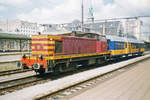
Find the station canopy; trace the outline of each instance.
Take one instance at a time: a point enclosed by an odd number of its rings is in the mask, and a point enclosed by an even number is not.
[[[5,33],[0,33],[0,39],[31,39],[31,37],[26,35],[19,34]]]

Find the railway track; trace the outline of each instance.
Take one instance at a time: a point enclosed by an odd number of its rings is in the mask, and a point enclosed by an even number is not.
[[[13,80],[9,80],[1,82],[0,83],[0,95],[2,95],[13,92],[14,91],[27,87],[43,83],[54,80],[64,77],[74,74],[82,72],[93,68],[94,67],[88,66],[87,68],[83,67],[79,68],[81,69],[79,70],[70,71],[66,73],[62,73],[60,74],[58,73],[54,74],[56,73],[52,74],[46,74],[43,76],[39,75],[35,75],[22,78],[18,78]],[[95,67],[96,69],[96,66]]]
[[[9,75],[20,73],[27,72],[27,71],[31,71],[31,69],[21,70],[23,69],[14,69],[16,70],[12,70],[0,72],[0,76]],[[150,51],[148,51],[144,53],[145,54],[143,55],[150,54]],[[116,60],[115,62],[117,62]],[[127,57],[127,59],[128,59],[128,58]]]
[[[4,95],[8,93],[10,93],[17,90],[23,89],[23,88],[35,85],[44,83],[50,81],[58,79],[64,77],[74,74],[90,69],[92,68],[90,66],[85,69],[86,68],[80,68],[80,70],[68,71],[70,72],[64,73],[60,73],[62,74],[58,73],[46,74],[43,76],[36,74],[38,75],[34,75],[22,78],[18,78],[13,80],[11,80],[0,82],[0,95]]]
[[[8,81],[0,82],[0,95],[2,95],[13,92],[14,91],[27,87],[35,85],[44,83],[50,81],[54,80],[70,75],[77,73],[78,73],[85,70],[86,69],[82,69],[79,71],[71,71],[67,73],[65,73],[57,74],[59,73],[55,74],[46,74],[43,76],[39,75],[35,75],[22,78]]]
[[[84,82],[79,83],[75,85],[71,86],[67,88],[62,89],[44,96],[36,98],[36,100],[60,100],[58,99],[63,100],[68,100],[73,96],[77,95],[91,88],[95,87],[95,86],[108,80],[121,74],[129,70],[134,68],[135,66],[136,68],[136,64],[138,64],[144,61],[150,59],[148,58],[146,59],[141,61],[130,65],[122,68],[120,68],[116,70],[105,74],[91,79]]]
[[[34,75],[22,78],[12,80],[8,81],[0,82],[0,95],[3,95],[17,90],[27,87],[43,83],[54,80],[64,77],[74,74],[78,73],[91,69],[96,68],[100,66],[104,66],[110,64],[109,63],[104,63],[104,64],[96,66],[92,66],[91,68],[91,66],[84,68],[86,67],[81,67],[80,70],[71,71],[66,73],[56,74],[47,74],[43,76],[38,75]],[[50,96],[52,95],[48,96],[48,98],[53,98],[58,97],[60,96]],[[113,63],[114,63],[119,62],[117,61],[112,62],[110,63],[112,64]],[[126,59],[120,59],[119,61],[123,61],[124,60]],[[59,94],[60,90],[58,93],[57,93],[53,95]],[[68,93],[67,91],[66,93]],[[69,89],[70,91],[70,88]]]
[[[32,86],[33,85],[38,84],[38,82],[43,82],[41,81],[45,79],[42,79],[44,78],[38,77],[38,75],[32,75],[34,76],[30,76],[18,79],[11,80],[2,82],[0,82],[0,95],[4,95],[4,94],[12,92],[16,90],[24,88],[28,86]]]
[[[21,73],[29,71],[31,71],[31,69],[21,70],[23,69],[17,69],[13,70],[5,71],[0,72],[0,76],[10,75],[14,74]]]

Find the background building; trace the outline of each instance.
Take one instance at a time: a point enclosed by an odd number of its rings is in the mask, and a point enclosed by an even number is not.
[[[73,31],[80,31],[89,32],[93,32],[105,35],[114,35],[119,36],[132,37],[149,42],[150,42],[150,18],[145,21],[142,19],[136,17],[132,17],[130,18],[110,19],[90,21],[84,22],[83,28],[82,26],[82,22],[78,20],[75,20],[70,23],[56,24],[39,24],[31,22],[19,20],[0,20],[0,32],[7,32],[11,33],[29,35],[34,35],[39,33],[37,32],[41,32],[41,34],[54,34],[65,33]]]
[[[39,30],[37,24],[38,23],[27,22],[29,21],[15,20],[1,20],[0,23],[0,29],[5,32],[14,33],[28,35],[38,34],[37,33]]]

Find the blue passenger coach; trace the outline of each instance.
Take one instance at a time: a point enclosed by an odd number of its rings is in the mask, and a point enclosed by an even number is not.
[[[108,41],[108,49],[109,51],[111,56],[115,58],[116,57],[123,57],[137,55],[142,55],[142,54],[144,51],[144,43],[143,41],[132,38],[121,37],[115,36],[108,36],[110,35],[106,36],[106,37]]]

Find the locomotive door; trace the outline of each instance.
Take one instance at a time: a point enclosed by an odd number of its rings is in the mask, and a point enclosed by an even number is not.
[[[107,42],[107,50],[109,53],[110,49],[110,39],[108,39]]]

